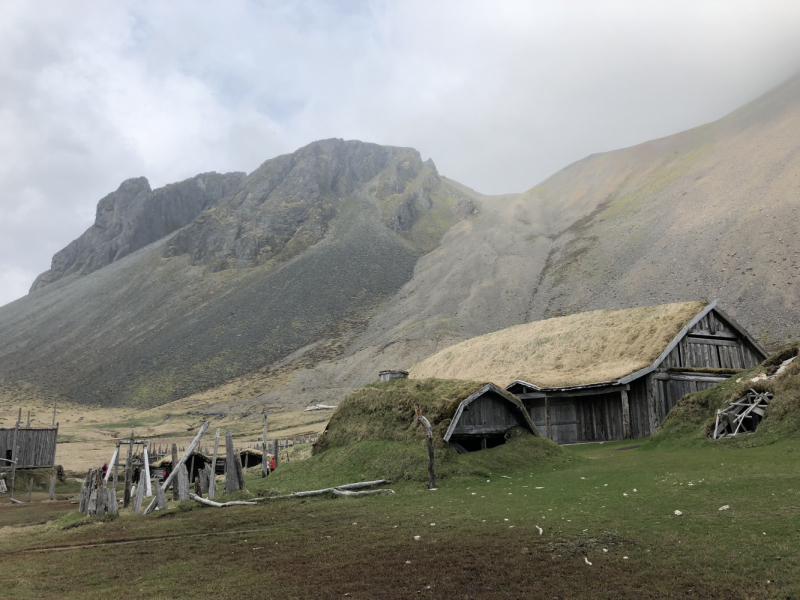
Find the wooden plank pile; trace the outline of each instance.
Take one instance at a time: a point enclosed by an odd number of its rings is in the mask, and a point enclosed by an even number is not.
[[[715,439],[754,432],[764,416],[770,401],[773,397],[772,391],[759,392],[750,389],[745,396],[732,403],[727,403],[724,409],[717,411],[716,423],[711,436]]]

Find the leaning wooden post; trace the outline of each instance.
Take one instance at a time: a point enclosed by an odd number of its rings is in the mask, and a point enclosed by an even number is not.
[[[34,483],[34,479],[30,477],[27,502],[30,503],[31,501],[32,492]]]
[[[113,482],[112,486],[116,491],[118,480],[118,470],[120,455],[120,443],[118,440],[116,443],[115,458],[113,461]]]
[[[422,415],[422,408],[419,404],[415,404],[415,412],[417,420],[423,425],[425,432],[428,456],[428,474],[429,474],[428,489],[435,489],[434,457],[433,436],[430,423],[426,417]]]
[[[216,489],[216,466],[218,454],[218,448],[220,432],[219,427],[216,431],[214,445],[211,467],[211,471],[208,489],[208,498],[213,500]]]
[[[203,434],[209,426],[209,422],[205,421],[201,427],[200,430],[189,447],[180,460],[178,464],[183,464],[199,442]],[[163,488],[166,488],[172,481],[176,474],[174,467],[169,476],[165,479]],[[154,497],[144,514],[148,514],[155,510],[157,498]]]
[[[114,481],[114,486],[116,486],[116,471],[115,462],[117,458],[119,450],[119,443],[118,441],[116,447],[109,464],[109,468],[106,473],[104,480],[105,485],[108,481],[108,480],[111,475],[113,469],[115,474]]]
[[[10,498],[13,502],[15,488],[16,470],[18,459],[18,434],[20,425],[22,408],[19,408],[18,418],[15,427],[12,444],[12,466],[9,493],[10,491]]]
[[[178,459],[177,454],[178,452],[176,444],[172,444],[172,470],[171,474],[174,473],[177,467],[177,463]],[[179,496],[177,486],[173,485],[173,500],[178,502]],[[166,484],[164,487],[166,488]]]
[[[274,450],[273,454],[275,466],[276,470],[278,465],[278,464],[279,442],[277,438],[273,441]]]
[[[267,441],[267,418],[266,413],[263,418],[263,435],[262,456],[261,473],[262,477],[268,476],[270,472],[269,467],[269,463]]]
[[[148,497],[152,497],[151,476],[149,466],[148,443],[149,442],[145,442],[143,448],[143,458],[144,468],[146,487],[145,495]]]
[[[56,423],[55,421],[56,415],[57,398],[56,400],[54,397],[54,404],[52,422],[52,427],[55,427]]]
[[[49,488],[48,499],[50,500],[54,500],[55,489],[56,481],[57,477],[55,473],[53,473],[50,478],[49,484]]]

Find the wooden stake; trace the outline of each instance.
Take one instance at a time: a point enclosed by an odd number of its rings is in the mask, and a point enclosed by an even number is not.
[[[267,415],[265,414],[263,418],[263,429],[262,436],[263,434],[262,456],[261,473],[262,477],[266,477],[270,473],[269,466],[268,449],[267,442]]]
[[[57,404],[57,400],[58,399],[54,398],[54,404],[52,422],[52,427],[55,427],[56,410]]]
[[[236,455],[233,444],[231,432],[227,431],[225,434],[226,452],[225,485],[225,489],[226,493],[230,493],[239,489],[239,478],[237,473],[235,457]]]
[[[433,438],[431,425],[427,418],[422,415],[422,408],[419,404],[415,404],[415,411],[417,419],[423,426],[425,430],[428,458],[428,474],[429,474],[428,489],[435,489],[434,457]]]
[[[31,412],[29,409],[27,412],[27,419],[26,428],[30,428],[30,420]]]
[[[631,435],[630,420],[630,411],[628,393],[626,390],[621,390],[622,419],[623,435],[623,439],[630,439]]]
[[[30,478],[29,482],[29,486],[27,502],[30,503],[31,501],[32,492],[34,483],[34,479]]]
[[[104,480],[104,484],[108,482],[108,480],[112,473],[112,469],[116,470],[114,466],[119,450],[119,443],[118,441],[116,447],[109,464],[109,469],[107,470],[106,475]],[[116,484],[116,477],[114,477],[114,484]]]
[[[48,496],[49,500],[54,500],[55,489],[56,481],[57,477],[55,473],[51,475],[49,483],[49,492]]]
[[[216,491],[216,466],[218,454],[218,448],[220,432],[219,427],[216,431],[211,467],[211,476],[209,481],[208,494],[208,499],[213,499]]]
[[[172,470],[170,474],[171,475],[176,472],[178,458],[177,454],[178,452],[176,444],[172,444]],[[177,486],[173,486],[173,500],[176,501],[180,498],[179,497]]]

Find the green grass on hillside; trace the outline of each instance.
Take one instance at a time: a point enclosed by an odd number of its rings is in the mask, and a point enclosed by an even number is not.
[[[758,366],[739,373],[707,390],[686,395],[673,409],[656,432],[653,439],[660,444],[693,441],[721,445],[755,445],[773,443],[786,437],[800,436],[800,360],[791,363],[783,374],[775,379],[755,382],[750,380],[759,374],[772,375],[783,361],[798,354],[800,343],[795,343],[774,354]],[[707,438],[713,429],[717,410],[722,409],[726,402],[732,402],[744,396],[750,388],[759,391],[771,391],[774,395],[765,416],[753,434],[713,440]]]

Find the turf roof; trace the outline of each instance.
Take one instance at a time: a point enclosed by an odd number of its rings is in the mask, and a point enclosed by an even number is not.
[[[685,302],[612,311],[604,310],[587,312],[514,326],[467,340],[434,354],[409,369],[412,379],[430,378],[453,379],[476,381],[491,381],[499,385],[506,385],[515,380],[523,380],[541,387],[559,387],[611,381],[621,378],[653,363],[669,343],[707,304],[701,302]]]

